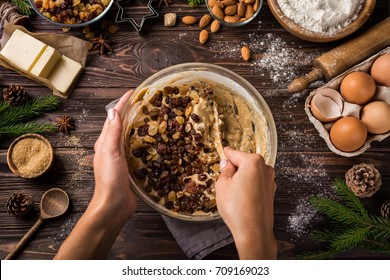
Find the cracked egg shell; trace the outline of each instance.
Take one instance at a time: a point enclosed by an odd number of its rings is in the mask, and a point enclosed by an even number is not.
[[[340,85],[340,91],[343,98],[348,102],[360,105],[367,103],[374,95],[376,90],[376,85],[374,80],[369,74],[360,71],[356,71],[349,74],[345,76]]]
[[[357,150],[364,145],[367,138],[367,128],[365,124],[360,120],[354,117],[348,116],[349,117],[344,117],[336,121],[331,128],[330,133],[330,137],[331,141],[336,148],[344,152],[352,152]]]
[[[343,103],[342,99],[340,95],[336,90],[330,88],[326,88],[317,92],[313,97],[310,104],[312,114],[319,120],[323,122],[329,122],[338,119],[341,115],[343,108]]]
[[[390,105],[385,102],[381,101],[375,101],[368,104],[362,109],[361,114],[361,120],[367,127],[368,132],[375,134],[380,134],[388,132],[390,129]]]

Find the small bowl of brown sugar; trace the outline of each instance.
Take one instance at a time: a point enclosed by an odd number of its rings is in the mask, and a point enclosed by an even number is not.
[[[7,162],[10,169],[14,174],[21,177],[30,179],[39,177],[49,170],[54,160],[54,152],[51,143],[44,137],[38,134],[25,134],[13,141],[8,150],[7,157]]]

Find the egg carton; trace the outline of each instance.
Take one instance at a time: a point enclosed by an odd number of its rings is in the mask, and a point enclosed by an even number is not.
[[[308,116],[310,121],[315,127],[319,133],[319,134],[325,141],[331,151],[339,155],[346,157],[351,157],[360,155],[371,147],[371,141],[382,141],[390,135],[390,131],[383,134],[369,134],[364,144],[359,149],[352,152],[345,152],[336,148],[331,141],[329,132],[335,121],[327,122],[322,122],[314,116],[311,110],[311,99],[319,92],[328,88],[333,89],[339,92],[341,82],[346,75],[352,72],[361,71],[369,73],[372,64],[377,57],[386,53],[390,53],[390,46],[381,51],[362,62],[358,64],[334,78],[322,86],[312,91],[306,99],[305,104],[305,111]],[[360,119],[360,111],[364,106],[347,102],[341,97],[343,104],[343,108],[341,113],[341,117],[352,116]],[[384,101],[390,105],[390,87],[380,86],[376,85],[376,92],[374,96],[369,102],[376,101]]]

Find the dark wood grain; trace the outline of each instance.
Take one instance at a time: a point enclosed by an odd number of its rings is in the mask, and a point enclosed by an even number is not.
[[[93,147],[106,117],[104,106],[131,88],[137,87],[144,79],[166,67],[185,62],[207,62],[221,65],[241,75],[254,85],[263,95],[274,115],[278,134],[278,152],[276,168],[278,188],[275,200],[275,233],[278,239],[294,246],[290,249],[279,253],[279,259],[295,259],[300,253],[322,247],[308,237],[308,229],[297,235],[289,226],[289,219],[301,201],[314,194],[331,192],[333,178],[342,177],[353,164],[364,162],[373,163],[382,173],[383,186],[374,197],[362,200],[369,210],[377,214],[382,203],[390,198],[390,139],[373,143],[372,148],[360,156],[353,158],[344,158],[331,152],[308,119],[303,109],[307,93],[293,96],[285,89],[289,81],[274,83],[267,69],[253,71],[254,65],[245,62],[238,56],[221,57],[221,52],[211,47],[219,42],[233,43],[248,42],[248,34],[266,35],[272,34],[284,41],[289,48],[298,50],[305,55],[321,54],[349,39],[328,43],[312,43],[296,38],[283,29],[273,17],[265,2],[257,19],[244,27],[234,29],[222,28],[220,32],[211,36],[209,42],[203,46],[198,43],[199,27],[188,27],[179,22],[175,28],[166,28],[163,24],[163,13],[176,12],[179,18],[190,13],[198,18],[208,11],[204,5],[194,9],[188,6],[186,0],[175,0],[172,6],[159,8],[160,18],[146,20],[142,33],[135,32],[130,24],[121,24],[119,32],[112,36],[115,52],[100,56],[96,51],[89,54],[86,69],[69,99],[62,101],[58,110],[44,115],[41,119],[52,120],[59,115],[68,114],[76,119],[77,128],[70,137],[59,134],[47,136],[54,146],[56,158],[54,166],[50,173],[38,180],[27,180],[13,176],[6,163],[7,150],[13,139],[0,139],[0,204],[4,205],[9,196],[16,192],[29,192],[35,200],[34,211],[26,218],[18,218],[8,215],[4,207],[0,207],[0,258],[4,258],[34,223],[39,215],[39,200],[43,193],[51,187],[63,188],[70,196],[71,206],[68,212],[62,217],[46,223],[18,258],[23,259],[51,259],[87,206],[94,190],[94,178],[92,166]],[[187,258],[175,241],[160,215],[138,200],[136,214],[125,225],[108,257],[112,259],[183,259]],[[16,82],[25,87],[32,96],[50,94],[50,90],[9,70],[1,68],[0,89]],[[374,12],[366,24],[349,38],[356,36],[389,16],[389,1],[378,0]],[[29,30],[36,32],[62,32],[61,28],[48,23],[37,16],[32,16]],[[356,249],[341,254],[338,258],[355,259],[381,259],[389,257]],[[237,253],[233,244],[211,253],[207,259],[237,259]],[[309,228],[330,226],[322,220],[311,221]],[[312,68],[309,63],[296,69],[299,75],[305,74]],[[82,29],[72,29],[67,33],[84,39]],[[110,21],[115,18],[116,6],[106,16]],[[263,53],[256,53],[257,58]]]

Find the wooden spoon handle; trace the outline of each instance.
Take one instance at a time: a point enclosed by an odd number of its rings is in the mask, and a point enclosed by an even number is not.
[[[10,260],[14,258],[29,241],[34,234],[39,228],[42,224],[44,220],[41,218],[38,219],[38,220],[32,227],[24,236],[15,247],[5,258],[5,260]]]

